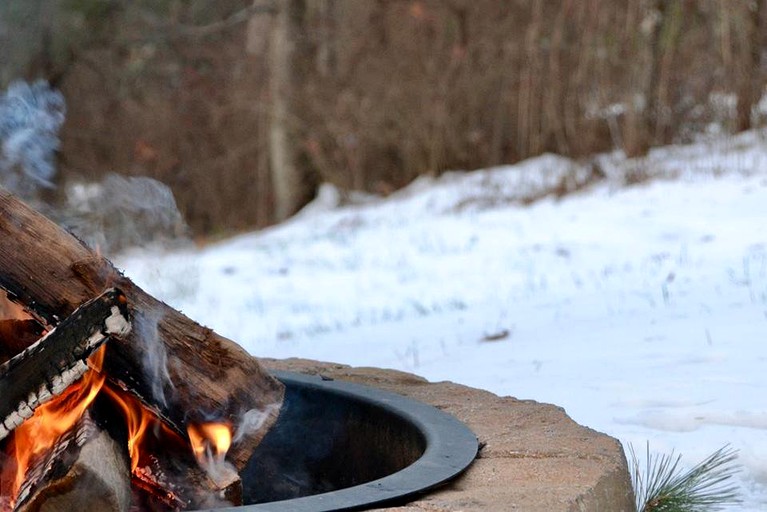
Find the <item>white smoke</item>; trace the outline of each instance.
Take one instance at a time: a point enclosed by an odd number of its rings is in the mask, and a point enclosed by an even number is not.
[[[33,198],[39,189],[52,187],[52,181],[56,174],[55,156],[59,146],[58,132],[64,122],[66,109],[64,97],[59,91],[52,89],[46,81],[40,80],[30,84],[21,81],[12,83],[0,98],[0,183],[14,193],[27,199]]]
[[[53,188],[57,173],[56,154],[60,146],[59,132],[65,120],[66,106],[64,96],[42,79],[30,84],[22,81],[12,83],[4,93],[0,91],[0,185],[28,202],[48,216],[74,233],[92,247],[110,255],[132,246],[144,246],[150,243],[164,244],[188,241],[188,230],[169,187],[159,181],[146,177],[124,177],[109,173],[99,182],[63,184],[67,202],[60,204],[50,204],[42,198],[41,190]]]
[[[244,413],[238,426],[232,442],[236,443],[250,433],[260,430],[269,418],[280,410],[280,404],[268,404],[264,410],[252,409]]]
[[[125,177],[109,173],[99,182],[69,184],[66,188],[65,212],[60,222],[92,247],[98,247],[104,254],[111,255],[130,247],[157,244],[181,243],[185,241],[188,229],[178,209],[172,192],[169,187],[158,181],[147,177]]]
[[[143,355],[142,362],[145,375],[150,385],[153,399],[163,406],[167,406],[166,390],[173,390],[174,386],[168,371],[168,361],[166,348],[158,334],[158,325],[163,313],[149,308],[145,308],[135,313],[134,324],[137,340],[141,345],[141,351]]]

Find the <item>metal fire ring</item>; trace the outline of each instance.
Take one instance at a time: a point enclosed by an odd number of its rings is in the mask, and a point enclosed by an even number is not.
[[[401,503],[449,481],[465,470],[476,457],[478,449],[478,439],[468,427],[454,417],[434,407],[396,394],[371,387],[337,380],[324,380],[317,376],[310,376],[289,372],[274,372],[275,376],[288,387],[296,387],[333,394],[354,402],[359,402],[383,409],[412,424],[423,436],[426,442],[426,448],[422,456],[412,464],[392,474],[364,484],[315,495],[273,502],[215,509],[219,512],[320,512],[362,510],[389,503]]]

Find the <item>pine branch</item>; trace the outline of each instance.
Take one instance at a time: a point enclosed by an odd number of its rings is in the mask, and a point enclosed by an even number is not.
[[[680,468],[681,455],[667,454],[650,454],[648,443],[644,470],[641,467],[633,446],[629,445],[632,469],[631,475],[636,497],[637,511],[642,512],[709,512],[719,510],[723,507],[740,503],[737,486],[731,482],[732,477],[740,471],[737,461],[737,451],[726,445],[713,453],[686,472]]]

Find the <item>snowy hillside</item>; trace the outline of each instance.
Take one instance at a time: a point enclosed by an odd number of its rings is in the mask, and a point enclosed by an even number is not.
[[[139,252],[124,255],[116,262],[137,282],[197,320],[238,341],[256,356],[303,357],[359,365],[389,367],[414,372],[432,380],[448,379],[497,393],[562,405],[574,420],[633,444],[641,452],[649,439],[651,451],[677,451],[691,465],[728,442],[741,451],[744,510],[767,509],[767,185],[767,135],[749,133],[724,140],[657,150],[645,159],[628,162],[615,155],[602,156],[599,167],[609,178],[562,199],[552,196],[524,206],[526,195],[543,196],[567,175],[580,184],[594,169],[552,155],[472,174],[453,173],[437,180],[419,182],[387,199],[367,200],[356,206],[335,207],[333,191],[288,223],[199,250],[163,254]],[[633,186],[623,185],[639,176],[652,179]]]

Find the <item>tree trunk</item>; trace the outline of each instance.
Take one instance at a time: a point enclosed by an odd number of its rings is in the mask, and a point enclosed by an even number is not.
[[[681,12],[681,3],[677,0],[652,0],[648,6],[643,23],[647,25],[645,40],[648,54],[646,66],[640,66],[637,74],[642,84],[640,92],[645,101],[644,108],[635,106],[633,98],[628,99],[630,104],[626,117],[623,137],[624,143],[624,151],[628,157],[633,157],[645,155],[652,145],[661,142],[668,116],[665,112],[669,110],[667,89],[669,82],[670,64],[678,35]],[[647,69],[643,76],[642,70]]]
[[[320,36],[319,45],[317,53],[317,69],[322,77],[335,77],[337,73],[337,56],[338,52],[336,35],[337,31],[338,10],[336,0],[319,0],[320,22]]]
[[[761,18],[764,0],[756,0],[752,2],[745,2],[743,8],[746,12],[744,18],[745,28],[743,36],[745,40],[739,56],[736,72],[736,79],[738,83],[736,115],[736,128],[738,132],[752,129],[752,109],[759,100],[761,85]]]
[[[270,163],[275,209],[275,220],[280,221],[289,217],[310,201],[315,192],[316,184],[313,176],[308,167],[308,161],[302,148],[301,119],[298,104],[306,75],[308,54],[304,23],[306,8],[306,0],[281,0],[272,31],[270,54],[270,82],[271,104],[270,137]]]

